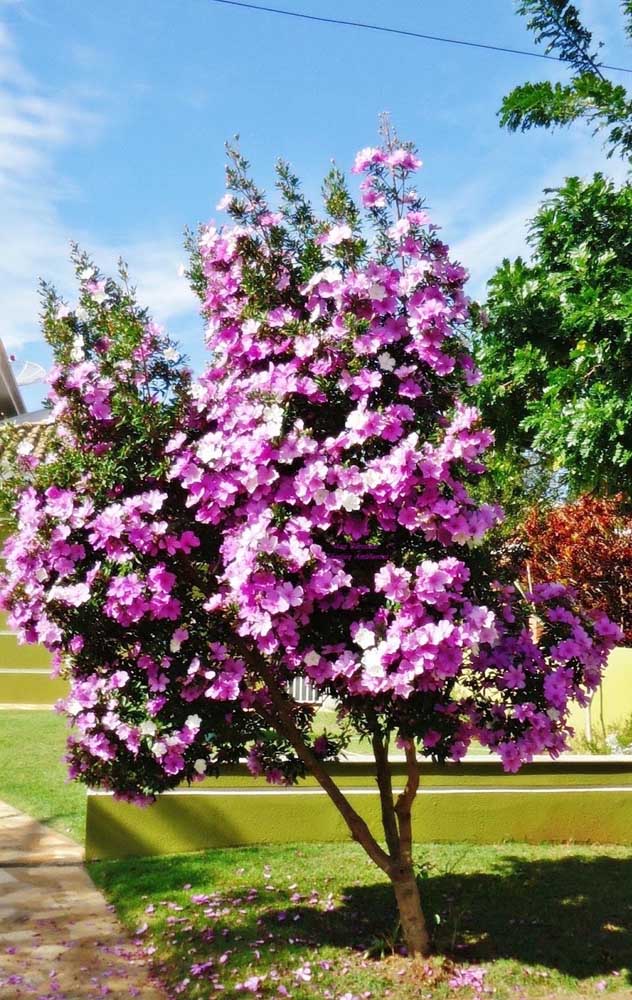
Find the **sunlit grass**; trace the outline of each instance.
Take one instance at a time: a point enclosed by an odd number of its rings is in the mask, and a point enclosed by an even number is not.
[[[306,845],[215,850],[201,854],[97,863],[90,868],[130,930],[138,930],[166,984],[185,998],[242,998],[251,994],[238,986],[248,981],[259,997],[280,997],[279,985],[294,998],[391,997],[395,1000],[473,996],[471,989],[455,985],[458,970],[482,969],[484,989],[498,1000],[615,996],[627,997],[632,986],[628,971],[632,958],[632,848],[529,845],[477,846],[465,844],[423,846],[416,854],[427,873],[421,883],[425,906],[435,937],[435,956],[412,969],[399,955],[397,926],[390,886],[355,845]]]
[[[83,840],[85,824],[85,788],[79,784],[68,782],[66,766],[63,761],[67,727],[64,719],[51,710],[0,710],[0,798],[79,841]]]

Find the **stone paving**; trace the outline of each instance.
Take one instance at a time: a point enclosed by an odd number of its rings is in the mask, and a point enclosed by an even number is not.
[[[71,840],[48,829],[12,807],[0,802],[0,999],[5,1000],[87,1000],[91,998],[141,998],[145,1000],[166,1000],[166,994],[151,979],[147,970],[147,959],[140,948],[126,938],[112,911],[91,881],[83,865],[81,848]]]

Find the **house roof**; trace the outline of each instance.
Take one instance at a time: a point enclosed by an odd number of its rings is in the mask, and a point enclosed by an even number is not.
[[[24,414],[26,409],[20,390],[18,386],[7,354],[4,345],[0,339],[0,417],[9,418]]]
[[[11,428],[10,439],[12,443],[7,454],[14,454],[13,448],[16,444],[39,460],[43,460],[50,445],[54,432],[54,427],[49,410],[43,409],[33,412],[20,414],[9,419],[0,420],[0,427]],[[6,460],[4,452],[8,443],[3,436],[0,440],[0,463]]]
[[[50,443],[53,427],[52,423],[48,421],[39,421],[35,422],[21,421],[16,425],[20,440],[20,444],[26,443],[31,446],[29,453],[41,461],[44,457]]]

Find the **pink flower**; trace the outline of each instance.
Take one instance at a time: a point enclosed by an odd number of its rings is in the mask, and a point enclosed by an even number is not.
[[[247,979],[242,983],[238,983],[235,988],[242,991],[256,993],[264,982],[266,978],[266,975],[261,976],[253,975]]]
[[[422,166],[422,161],[411,152],[403,148],[395,150],[387,155],[386,160],[387,165],[392,169],[401,169],[409,171],[414,171],[418,169]]]
[[[322,237],[319,237],[318,241],[328,246],[337,246],[344,242],[353,238],[353,232],[348,224],[345,223],[332,226]]]
[[[352,173],[357,174],[365,171],[371,166],[385,162],[386,157],[383,151],[376,147],[367,147],[357,152],[352,169]]]

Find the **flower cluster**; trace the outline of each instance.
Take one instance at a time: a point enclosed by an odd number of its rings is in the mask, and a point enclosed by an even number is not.
[[[132,798],[211,773],[244,756],[254,773],[279,782],[294,781],[302,766],[277,713],[281,691],[295,732],[320,760],[339,754],[341,740],[312,736],[310,711],[284,696],[294,678],[304,676],[337,701],[342,715],[364,731],[371,725],[440,759],[460,759],[474,738],[497,751],[510,771],[542,751],[557,755],[567,742],[567,705],[593,691],[618,632],[605,618],[583,615],[571,591],[550,584],[524,596],[498,581],[481,542],[503,514],[497,507],[476,503],[472,485],[484,471],[482,457],[493,438],[465,397],[478,376],[465,344],[467,272],[449,256],[411,183],[421,163],[411,148],[392,142],[357,154],[365,225],[337,170],[327,179],[326,219],[318,220],[296,187],[286,183],[280,212],[272,212],[252,184],[233,169],[232,225],[203,227],[193,253],[191,277],[202,300],[211,363],[196,384],[178,382],[177,353],[125,294],[81,264],[82,305],[73,312],[52,300],[49,324],[60,350],[52,387],[59,456],[34,473],[17,506],[17,532],[7,545],[2,599],[24,640],[43,642],[69,665],[73,688],[65,706],[75,728],[69,752],[73,774]]]

